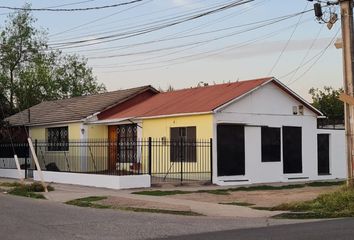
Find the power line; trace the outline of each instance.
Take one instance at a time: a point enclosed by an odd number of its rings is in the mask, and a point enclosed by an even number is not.
[[[138,55],[142,54],[158,52],[177,48],[181,48],[189,46],[200,45],[198,44],[208,43],[226,38],[241,34],[243,33],[252,31],[272,25],[294,17],[293,15],[285,17],[279,19],[278,18],[272,22],[268,20],[266,20],[264,24],[253,27],[243,30],[230,33],[229,33],[225,35],[210,39],[200,41],[196,42],[188,43],[180,45],[161,48],[144,51],[136,52],[124,53],[107,55],[103,56],[97,56],[89,58],[90,59],[98,59],[111,58],[127,56]],[[226,28],[197,34],[193,34],[192,36],[197,36],[212,33],[228,30],[233,28],[235,27],[230,27]],[[188,37],[190,36],[189,34]]]
[[[104,71],[105,73],[112,72],[124,72],[137,71],[155,69],[167,67],[174,65],[181,64],[201,59],[207,57],[217,55],[223,53],[221,52],[229,51],[251,45],[255,43],[275,36],[293,27],[295,25],[290,25],[292,26],[287,27],[268,33],[257,38],[245,41],[238,44],[233,44],[226,47],[223,47],[219,49],[213,50],[208,51],[195,54],[191,54],[186,56],[178,57],[172,59],[164,60],[156,62],[144,63],[121,65],[117,65],[109,67],[106,64],[103,68],[121,68],[139,66],[152,65],[166,63],[162,65],[153,67],[135,68],[135,69],[112,71]],[[153,58],[144,59],[144,60],[149,60]],[[133,62],[137,62],[140,60],[135,60]],[[178,60],[182,60],[179,62],[174,62]],[[167,63],[171,61],[173,63]],[[95,66],[96,69],[99,66]],[[180,53],[181,51],[175,52]]]
[[[292,18],[297,16],[303,13],[304,12],[299,12],[301,13],[296,13],[282,16],[263,20],[247,23],[238,25],[230,26],[225,28],[221,28],[208,31],[185,35],[173,37],[159,38],[161,39],[152,40],[138,43],[130,44],[119,45],[108,47],[89,49],[80,50],[76,50],[75,53],[78,52],[97,52],[103,50],[107,50],[103,52],[110,52],[111,54],[111,50],[116,50],[132,48],[137,47],[165,42],[173,41],[181,39],[189,38],[193,37],[206,35],[219,32],[250,26],[258,24],[261,24],[268,23],[268,26],[272,24]],[[263,28],[263,25],[258,26]],[[305,12],[308,12],[312,10],[309,10]],[[177,34],[172,34],[174,35],[169,35],[172,36]]]
[[[106,16],[101,17],[90,21],[76,26],[65,30],[60,32],[59,32],[49,35],[49,37],[51,37],[64,34],[68,32],[73,32],[71,31],[79,29],[83,27],[91,24],[108,18],[119,14],[121,13],[132,9],[146,4],[153,1],[154,0],[148,0],[146,1],[141,3],[125,9],[121,10],[118,11],[113,13]],[[91,34],[92,36],[92,33]]]
[[[280,60],[288,46],[297,29],[298,25],[301,20],[303,16],[304,15],[300,15],[299,19],[287,41],[284,47],[277,58],[275,62],[271,68],[267,75],[269,76],[271,75],[278,64]],[[307,2],[303,11],[305,11],[307,9],[309,2]]]
[[[286,85],[290,86],[291,85],[302,78],[304,76],[310,71],[312,70],[312,69],[322,57],[330,47],[330,46],[334,44],[335,41],[338,34],[339,34],[340,28],[339,28],[335,34],[326,47],[315,56],[316,57],[317,55],[317,58],[302,74],[297,78],[291,82]],[[313,57],[312,59],[314,59]]]
[[[324,25],[322,25],[312,42],[307,50],[298,67],[299,68],[296,68],[294,72],[288,82],[292,82],[293,79],[296,75],[298,71],[301,67],[307,58],[310,52],[313,48],[322,31],[324,27]]]
[[[33,11],[41,11],[60,12],[64,12],[83,11],[99,10],[103,9],[114,8],[127,5],[136,3],[144,1],[145,0],[134,0],[126,2],[116,4],[100,6],[93,7],[79,8],[28,8],[16,7],[4,6],[0,6],[0,9],[16,10]]]
[[[106,36],[99,37],[86,40],[73,41],[69,42],[55,43],[50,46],[52,47],[56,47],[60,49],[65,49],[81,47],[89,46],[125,39],[142,35],[174,26],[190,21],[194,20],[210,15],[233,8],[237,6],[243,5],[247,3],[255,1],[256,0],[250,0],[244,1],[240,0],[234,2],[215,9],[192,16],[187,17],[183,19],[177,21],[171,22],[158,26],[153,26],[149,28],[144,29],[140,29],[136,31],[132,31],[119,34],[115,34]]]
[[[143,5],[152,1],[154,0],[151,0],[144,3],[139,4],[130,8],[124,9],[126,10],[116,12],[90,21],[65,30],[60,32],[54,33],[49,35],[49,37],[57,36],[58,35],[62,35],[73,31],[79,29],[83,30],[84,29],[89,29],[89,31],[84,33],[86,33],[92,35],[92,30],[95,26],[96,27],[106,26],[112,23],[117,23],[117,20],[106,23],[99,24],[91,26],[88,26],[92,24],[111,17],[121,13],[124,11],[131,10],[129,9],[134,8]],[[171,10],[178,8],[179,7],[170,7],[168,8],[152,12],[150,12],[147,14],[140,15],[136,16],[130,16],[126,18],[122,19],[119,20],[119,23],[125,22],[125,21],[143,17],[150,15],[154,15],[154,14]],[[199,1],[193,1],[193,4],[204,1],[205,0],[201,0]],[[109,28],[107,29],[111,29],[113,28]]]

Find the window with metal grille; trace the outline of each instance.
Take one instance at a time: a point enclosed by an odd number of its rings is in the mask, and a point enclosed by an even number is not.
[[[171,128],[170,131],[171,136],[170,149],[170,158],[171,162],[195,162],[197,161],[196,152],[196,127],[177,127],[175,128]]]
[[[68,131],[68,127],[57,127],[53,128],[49,128],[47,129],[48,143],[48,151],[68,151],[69,149],[69,144]]]
[[[261,130],[262,151],[262,162],[280,162],[281,160],[281,139],[280,128],[262,127]]]

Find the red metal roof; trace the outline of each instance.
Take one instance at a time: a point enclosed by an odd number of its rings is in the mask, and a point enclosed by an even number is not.
[[[274,78],[264,78],[259,79],[228,83],[180,90],[160,93],[152,97],[141,103],[131,107],[125,110],[112,115],[105,119],[133,118],[136,117],[148,117],[169,115],[198,113],[209,112],[247,93],[265,83],[273,79]]]

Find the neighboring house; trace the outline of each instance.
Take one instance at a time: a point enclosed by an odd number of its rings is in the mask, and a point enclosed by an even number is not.
[[[84,96],[52,101],[45,101],[21,112],[5,119],[12,126],[27,126],[29,129],[29,133],[32,139],[65,142],[70,141],[75,141],[91,139],[102,139],[107,138],[108,134],[107,126],[95,125],[87,125],[88,120],[97,119],[97,115],[103,115],[122,110],[145,100],[159,92],[151,86],[145,86],[136,88],[114,91],[100,94]]]
[[[106,161],[103,157],[104,152],[93,152],[96,150],[91,148],[89,153],[78,145],[69,149],[68,143],[81,143],[89,141],[93,139],[104,141],[108,136],[108,127],[104,125],[87,125],[88,120],[96,120],[98,115],[110,114],[122,110],[145,100],[158,93],[158,91],[149,85],[140,87],[109,92],[100,94],[77,97],[67,99],[51,101],[46,101],[32,107],[5,119],[12,127],[21,126],[26,126],[29,130],[29,135],[36,144],[37,153],[43,167],[52,161],[60,170],[71,171],[80,171],[93,169],[92,162],[87,161],[87,155],[93,154],[101,156],[94,170],[105,170],[106,166]]]
[[[97,121],[90,121],[90,124],[101,125],[109,125],[109,138],[120,138],[121,132],[133,132],[128,139],[135,139],[151,137],[157,139],[183,139],[192,141],[196,139],[213,139],[213,182],[222,185],[227,185],[243,183],[254,183],[345,178],[346,174],[344,142],[344,136],[342,132],[317,130],[317,118],[322,117],[322,113],[316,109],[309,103],[275,78],[264,78],[260,79],[193,88],[157,94],[142,102],[124,110],[109,114],[97,114]],[[191,166],[200,164],[198,153],[192,152],[187,159],[183,159]],[[166,170],[176,163],[173,151],[170,151]],[[206,171],[210,171],[210,166],[204,166]]]

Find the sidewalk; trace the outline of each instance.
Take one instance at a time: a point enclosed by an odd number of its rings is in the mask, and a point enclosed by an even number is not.
[[[151,196],[131,194],[130,193],[138,190],[115,190],[82,186],[61,184],[51,184],[55,189],[55,191],[43,194],[49,200],[59,202],[64,202],[75,199],[92,196],[109,196],[128,199],[150,202],[153,202],[157,204],[163,204],[174,205],[177,207],[183,207],[192,211],[211,217],[236,217],[259,218],[271,217],[280,213],[281,212],[255,210],[247,207],[226,205],[188,200],[171,198],[167,196]],[[192,190],[192,189],[182,187],[181,189],[187,190]],[[201,189],[205,189],[207,187],[201,187]],[[197,190],[194,186],[193,190]]]

